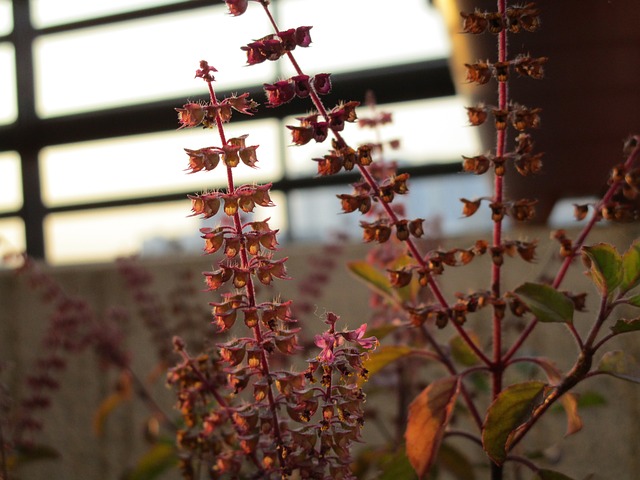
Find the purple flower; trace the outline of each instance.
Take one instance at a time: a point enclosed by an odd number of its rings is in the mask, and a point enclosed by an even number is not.
[[[330,74],[326,73],[321,73],[313,76],[313,85],[314,89],[318,94],[323,95],[327,94],[331,91],[331,87]]]
[[[290,101],[295,97],[295,89],[293,84],[287,80],[282,80],[272,84],[265,84],[264,89],[268,99],[268,107],[277,107]]]
[[[243,14],[247,10],[248,4],[248,0],[225,0],[230,14],[234,16],[238,16]]]
[[[209,65],[207,61],[201,59],[200,64],[200,68],[196,72],[195,77],[204,79],[206,81],[211,81],[209,82],[215,81],[215,76],[214,78],[213,72],[218,72],[215,68]]]
[[[278,32],[278,36],[282,42],[284,49],[288,51],[294,50],[297,44],[296,41],[296,30],[292,29],[287,30]]]
[[[300,98],[306,98],[310,93],[310,88],[309,76],[304,74],[300,75],[292,76],[291,80],[293,83],[295,94]]]
[[[297,28],[296,28],[295,32],[296,44],[301,47],[307,47],[310,45],[311,41],[310,33],[309,32],[312,26],[302,26]]]
[[[333,350],[337,343],[335,335],[330,333],[325,333],[320,335],[316,335],[314,343],[320,348],[322,349],[320,353],[317,358],[322,362],[328,364],[334,363],[335,356]]]
[[[262,42],[258,41],[249,44],[240,48],[242,50],[247,52],[247,65],[253,65],[258,64],[264,62],[267,58],[262,49]]]
[[[360,346],[365,349],[371,349],[377,347],[379,343],[376,337],[372,336],[371,337],[363,338],[367,327],[367,323],[361,325],[358,329],[350,331],[342,332],[342,335],[347,341],[358,344]]]

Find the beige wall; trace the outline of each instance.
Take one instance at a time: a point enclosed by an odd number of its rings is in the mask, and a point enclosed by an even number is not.
[[[42,441],[57,447],[63,456],[63,461],[42,462],[24,470],[24,479],[117,480],[124,466],[132,466],[147,447],[141,434],[147,411],[138,400],[121,406],[108,418],[104,437],[98,438],[92,433],[91,424],[96,407],[110,391],[116,378],[114,372],[101,372],[92,353],[85,353],[72,359],[61,380],[62,388],[55,393],[53,406],[46,414]],[[596,390],[607,398],[608,406],[583,410],[584,431],[563,440],[565,425],[563,413],[555,413],[538,428],[534,429],[529,445],[542,441],[541,445],[553,445],[550,455],[559,457],[560,463],[554,467],[580,479],[591,472],[600,473],[595,478],[635,479],[640,467],[637,445],[640,432],[640,386],[599,376],[580,386],[579,391]],[[20,390],[20,381],[29,371],[32,360],[42,353],[40,342],[47,322],[48,311],[30,290],[10,272],[0,272],[0,359],[8,362],[3,377],[11,388]],[[86,298],[99,317],[108,306],[120,305],[135,311],[126,289],[112,265],[54,268],[49,272],[63,285],[68,293]],[[320,315],[327,310],[334,311],[353,326],[367,320],[370,313],[367,290],[340,267],[333,274],[325,295],[314,301],[317,313],[304,322],[317,324],[302,326],[315,330],[322,327]],[[523,353],[544,355],[558,359],[559,366],[567,368],[575,350],[572,339],[562,325],[543,325],[525,345]],[[195,272],[193,284],[200,289],[200,272],[211,268],[210,257],[144,261],[144,265],[156,276],[156,292],[165,300],[176,279],[184,271]],[[506,286],[513,287],[523,280],[534,280],[556,249],[548,240],[548,232],[539,230],[523,230],[510,233],[511,238],[539,239],[538,262],[529,265],[516,258],[507,260]],[[488,258],[481,258],[465,268],[448,270],[442,278],[442,286],[449,293],[487,287]],[[133,367],[139,376],[145,378],[157,363],[148,334],[134,314],[126,342],[134,354]],[[304,278],[309,271],[308,256],[320,252],[319,246],[283,248],[282,255],[289,255],[288,268],[293,278]],[[639,233],[637,229],[615,227],[595,232],[594,241],[610,240],[623,249]],[[161,380],[152,388],[162,408],[170,412],[173,399]],[[640,360],[640,337],[629,334],[616,342],[618,347],[630,348]],[[575,290],[590,290],[579,264],[568,279],[581,285]],[[296,282],[277,282],[284,299],[296,298]],[[362,258],[367,247],[356,245],[346,247],[342,259]],[[215,294],[198,292],[192,302],[206,311],[208,301],[216,301]],[[470,246],[476,238],[443,241],[444,248]],[[483,318],[470,318],[468,325],[482,335],[487,333]],[[576,318],[576,327],[583,332],[588,328],[589,314]],[[450,329],[438,333],[445,341],[451,334]],[[369,427],[367,436],[375,437],[375,431]],[[202,332],[206,332],[206,320],[202,320]]]

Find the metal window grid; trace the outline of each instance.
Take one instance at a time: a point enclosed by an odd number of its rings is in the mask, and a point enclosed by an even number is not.
[[[11,212],[0,212],[0,218],[19,216],[24,221],[27,253],[40,259],[45,257],[44,219],[48,214],[120,206],[146,204],[184,199],[191,191],[51,207],[44,205],[41,196],[38,157],[40,150],[47,146],[130,135],[174,130],[176,126],[174,107],[184,104],[184,98],[174,98],[142,104],[42,119],[37,116],[34,99],[34,72],[32,44],[37,36],[61,32],[184,11],[224,3],[220,0],[193,0],[188,2],[143,9],[38,29],[31,26],[29,1],[13,0],[13,31],[0,39],[13,43],[15,51],[18,116],[14,123],[0,127],[0,151],[16,151],[21,160],[23,203],[19,210]],[[455,93],[446,59],[439,59],[387,67],[370,69],[332,75],[335,90],[327,97],[328,105],[342,99],[363,100],[365,90],[374,90],[379,104],[449,96]],[[273,188],[286,194],[295,189],[320,187],[353,182],[358,177],[354,172],[320,179],[311,177],[290,179],[284,177],[273,183]],[[412,178],[458,172],[460,167],[447,159],[442,161],[404,169]],[[260,118],[270,117],[280,119],[306,109],[293,102],[276,109],[264,109]],[[261,98],[263,94],[260,84],[248,89],[252,98]],[[223,95],[233,92],[219,92]]]

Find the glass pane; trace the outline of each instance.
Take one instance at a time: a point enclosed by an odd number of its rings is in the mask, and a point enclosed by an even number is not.
[[[69,213],[50,214],[45,220],[46,250],[47,261],[55,264],[97,262],[111,261],[118,256],[140,253],[145,242],[152,242],[159,238],[171,238],[176,241],[192,239],[197,232],[197,220],[187,217],[189,201],[181,201],[149,206],[126,207]]]
[[[340,205],[340,200],[336,198],[337,194],[351,192],[351,187],[345,185],[341,186],[323,187],[295,190],[289,192],[289,204],[291,236],[293,241],[324,242],[335,239],[335,232],[346,233],[351,237],[359,238],[359,223],[363,216],[356,213],[348,214],[343,214]]]
[[[486,178],[472,175],[444,175],[409,180],[410,194],[395,201],[404,203],[408,218],[422,218],[426,219],[425,230],[426,234],[451,236],[476,231],[487,230],[487,216],[480,214],[461,220],[462,204],[460,198],[472,199],[490,195],[490,183]],[[342,187],[324,187],[292,191],[289,198],[290,220],[292,239],[300,241],[329,241],[336,232],[343,232],[354,238],[361,238],[362,234],[359,223],[366,218],[356,212],[344,214],[341,209],[336,194],[351,192],[352,188],[346,185]]]
[[[361,128],[357,124],[347,124],[343,136],[354,148],[361,143],[399,140],[400,148],[396,150],[387,150],[385,155],[388,160],[396,160],[401,165],[417,165],[431,163],[442,163],[452,161],[461,161],[461,155],[476,155],[481,147],[477,129],[470,128],[462,99],[457,97],[442,98],[381,105],[376,107],[379,112],[387,112],[392,114],[392,122],[381,127],[378,131],[368,128]],[[311,143],[303,146],[289,146],[286,150],[286,173],[292,177],[316,174],[317,164],[309,159],[321,157],[328,151],[328,144]],[[372,113],[366,106],[357,108],[358,118],[372,117]],[[296,117],[290,117],[285,122],[290,125],[297,125]]]
[[[24,223],[22,219],[17,217],[1,218],[0,221],[0,257],[10,253],[24,252],[26,249],[26,241]],[[2,264],[0,261],[0,268]]]
[[[12,5],[11,0],[0,0],[0,36],[9,34],[13,29],[13,20]]]
[[[19,209],[22,205],[23,199],[23,195],[21,183],[21,173],[20,158],[18,154],[14,152],[6,152],[0,154],[0,211],[14,211]]]
[[[55,25],[93,18],[151,7],[170,4],[183,3],[187,0],[111,0],[102,2],[96,1],[87,1],[79,2],[76,0],[30,0],[31,18],[33,24],[35,28],[43,28]]]
[[[272,80],[275,76],[274,62],[268,62],[245,69],[246,55],[239,48],[253,38],[247,32],[261,31],[267,20],[257,7],[239,19],[229,16],[224,4],[177,14],[171,14],[140,20],[38,37],[34,43],[36,82],[36,107],[39,115],[45,117],[144,102],[170,97],[206,94],[207,90],[202,80],[193,78],[200,60],[205,59],[218,69],[216,88],[220,90],[236,90],[240,87]]]
[[[17,110],[15,70],[15,55],[13,45],[7,42],[4,42],[0,44],[0,72],[3,72],[0,76],[0,124],[8,124],[14,122],[17,117]]]
[[[406,196],[407,218],[414,218],[418,217],[438,222],[441,235],[448,237],[490,229],[492,224],[487,221],[490,216],[487,203],[483,203],[477,214],[467,218],[462,218],[462,209],[463,205],[459,198],[475,199],[481,197],[491,197],[492,191],[490,179],[485,176],[479,176],[468,174],[446,175],[411,179],[409,185],[410,193]]]
[[[189,216],[190,202],[187,200],[150,205],[112,208],[79,212],[51,214],[45,220],[46,250],[47,260],[53,264],[62,264],[112,261],[116,257],[125,255],[138,254],[149,256],[180,252],[197,253],[202,251],[203,243],[198,230],[202,227],[212,227],[220,223],[220,217],[204,220]],[[284,228],[281,199],[274,193],[273,200],[279,203],[277,207],[269,208],[256,207],[255,216],[260,219],[271,217],[270,228]]]
[[[41,152],[40,161],[42,174],[43,200],[48,206],[185,191],[193,191],[224,187],[226,183],[226,172],[221,164],[214,171],[189,174],[185,171],[189,159],[183,148],[196,149],[219,144],[215,130],[191,129],[48,147]],[[256,120],[232,123],[225,127],[228,139],[249,133],[246,145],[257,145],[258,168],[252,169],[241,163],[234,171],[235,180],[240,183],[273,181],[281,177],[282,171],[279,152],[277,129],[279,124],[276,120]]]
[[[442,18],[426,0],[404,0],[400,2],[391,2],[387,0],[323,0],[321,7],[310,9],[306,0],[278,0],[278,16],[280,29],[294,28],[303,25],[312,25],[311,36],[313,42],[311,48],[296,50],[295,55],[304,72],[309,74],[327,71],[331,73],[448,56],[450,47]]]

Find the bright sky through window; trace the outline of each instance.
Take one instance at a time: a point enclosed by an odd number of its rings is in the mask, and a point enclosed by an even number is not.
[[[85,0],[30,0],[32,22],[36,28],[40,28],[124,12],[163,5],[180,3],[184,3],[187,0],[111,0],[107,1]]]

